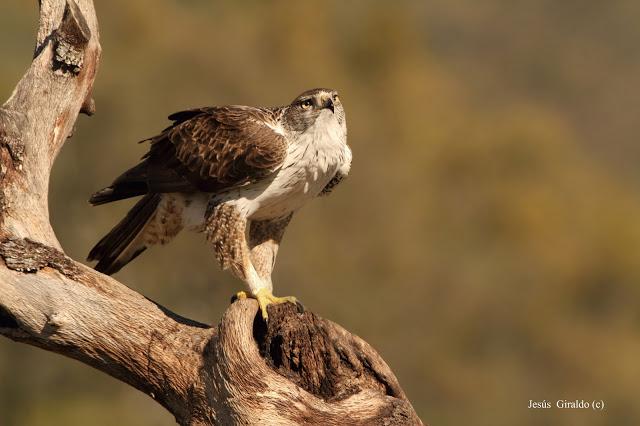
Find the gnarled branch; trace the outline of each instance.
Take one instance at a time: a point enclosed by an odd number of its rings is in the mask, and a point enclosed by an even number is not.
[[[291,304],[271,306],[269,324],[263,323],[254,300],[241,300],[229,306],[219,326],[213,327],[178,316],[113,279],[68,258],[61,249],[49,222],[47,194],[50,172],[54,159],[71,132],[79,112],[91,114],[96,110],[91,93],[100,55],[97,20],[91,0],[42,0],[34,61],[7,102],[0,109],[0,309],[0,334],[12,339],[75,358],[145,392],[170,411],[180,424],[307,424],[330,425],[355,424],[422,424],[389,368],[368,343],[312,313],[299,313]]]

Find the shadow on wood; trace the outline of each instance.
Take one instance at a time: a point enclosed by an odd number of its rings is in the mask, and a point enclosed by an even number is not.
[[[0,109],[0,335],[67,356],[100,370],[148,394],[173,414],[178,423],[186,425],[227,424],[314,424],[319,425],[370,424],[422,424],[388,366],[368,344],[337,325],[308,312],[301,313],[291,304],[270,306],[268,325],[260,318],[255,300],[240,300],[230,305],[217,328],[181,317],[123,285],[117,281],[65,256],[49,223],[47,191],[52,163],[71,132],[79,112],[91,114],[96,110],[91,94],[101,52],[96,18],[92,0],[40,0],[40,19],[34,60],[9,99]]]
[[[297,307],[289,303],[269,306],[269,322],[265,323],[257,312],[257,303],[251,300],[237,301],[227,310],[219,327],[220,342],[224,342],[226,356],[222,365],[234,365],[226,372],[231,376],[251,377],[251,382],[243,392],[248,406],[260,406],[262,414],[274,407],[274,417],[269,419],[274,422],[281,421],[304,424],[421,424],[391,370],[375,351],[363,340],[349,333],[341,327],[310,312],[299,313]],[[230,354],[229,348],[239,349]],[[272,399],[273,392],[280,394]]]

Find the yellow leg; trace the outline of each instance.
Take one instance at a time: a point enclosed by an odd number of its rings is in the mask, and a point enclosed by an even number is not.
[[[254,298],[258,301],[262,315],[262,316],[265,321],[269,319],[268,318],[267,306],[271,304],[279,304],[289,302],[298,305],[297,299],[293,296],[278,297],[274,296],[270,290],[265,288],[260,288],[254,296],[244,291],[236,292],[236,299],[244,299],[249,297]]]

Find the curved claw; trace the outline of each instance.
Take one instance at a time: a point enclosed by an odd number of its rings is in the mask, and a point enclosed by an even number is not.
[[[259,304],[263,318],[266,322],[268,319],[268,314],[267,309],[268,305],[273,304],[278,304],[283,303],[290,302],[297,306],[297,300],[294,296],[277,297],[272,294],[270,290],[266,289],[260,289],[254,296],[257,300]]]
[[[268,319],[267,307],[271,304],[279,304],[289,302],[295,304],[299,313],[304,313],[304,306],[293,296],[275,297],[270,290],[265,288],[257,291],[255,295],[252,295],[242,290],[231,297],[231,304],[237,300],[243,299],[251,297],[258,301],[262,316],[266,322]]]

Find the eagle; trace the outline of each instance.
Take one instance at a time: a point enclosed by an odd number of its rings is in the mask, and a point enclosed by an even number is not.
[[[204,233],[221,268],[229,271],[246,284],[248,291],[237,292],[237,298],[253,297],[258,301],[263,319],[268,319],[267,305],[295,301],[295,297],[277,297],[273,295],[272,273],[277,253],[285,230],[295,212],[313,198],[330,193],[347,175],[351,167],[352,153],[348,145],[345,111],[336,90],[320,88],[304,91],[287,106],[265,108],[238,105],[196,108],[175,113],[167,117],[174,122],[159,134],[141,142],[149,142],[149,149],[140,162],[115,179],[111,185],[94,193],[89,200],[92,205],[99,205],[133,197],[143,196],[116,226],[93,247],[87,259],[96,262],[95,269],[109,275],[115,273],[151,246],[168,244],[182,229]]]

